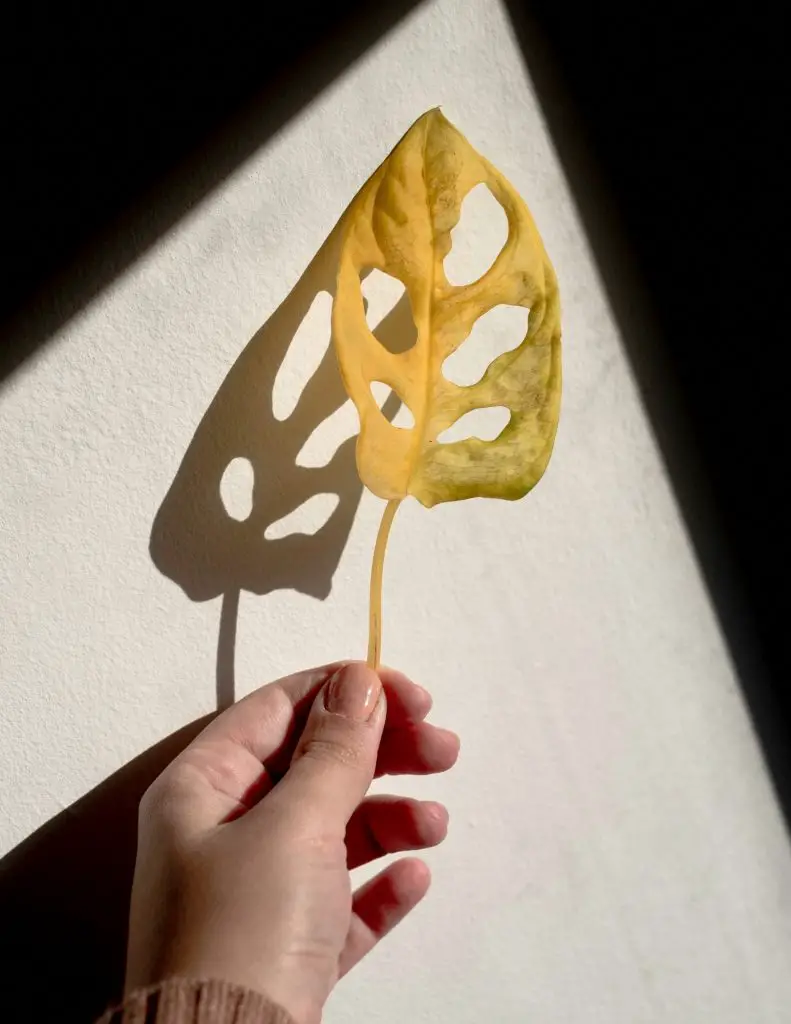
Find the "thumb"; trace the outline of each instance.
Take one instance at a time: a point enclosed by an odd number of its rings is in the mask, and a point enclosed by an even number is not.
[[[279,797],[288,801],[295,812],[306,815],[313,825],[320,821],[325,828],[342,830],[366,793],[374,776],[378,750],[386,715],[386,700],[378,674],[363,663],[352,662],[340,667],[317,695],[287,773],[278,785]]]

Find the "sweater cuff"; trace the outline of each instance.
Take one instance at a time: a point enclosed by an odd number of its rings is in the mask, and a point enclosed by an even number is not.
[[[154,987],[132,991],[122,1005],[106,1013],[96,1024],[296,1024],[290,1014],[262,994],[225,982],[213,980],[201,981],[183,978],[172,978]]]

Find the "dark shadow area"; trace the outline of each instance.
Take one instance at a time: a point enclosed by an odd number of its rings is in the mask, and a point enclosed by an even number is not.
[[[4,11],[0,23],[0,198],[3,226],[2,272],[0,282],[0,383],[183,215],[417,4],[415,0],[348,0],[310,7],[232,2],[210,12],[177,0],[163,0],[155,5],[17,5]]]
[[[0,984],[3,994],[3,1020],[66,1024],[89,1024],[120,995],[123,983],[129,898],[136,850],[137,810],[142,794],[173,758],[189,743],[213,716],[208,716],[179,730],[133,760],[80,800],[48,822],[0,860]]]
[[[787,118],[788,66],[781,8],[754,4],[748,13],[683,4],[594,6],[574,9],[541,0],[508,0],[509,9],[534,83],[586,229],[732,657],[788,824],[791,819],[791,658],[786,636],[789,502],[787,486],[789,435],[784,367],[787,246],[783,213],[788,207],[784,124]]]
[[[313,432],[347,400],[331,344],[329,322],[312,329],[325,332],[318,340],[323,357],[288,418],[278,421],[273,414],[273,390],[277,373],[315,298],[323,292],[334,297],[338,233],[334,231],[288,296],[246,346],[228,374],[199,425],[152,525],[150,554],[159,571],[178,584],[192,601],[204,601],[223,595],[217,654],[217,707],[225,707],[234,700],[234,652],[240,591],[261,595],[288,588],[322,600],[327,597],[362,494],[362,485],[356,471],[354,436],[343,442],[324,467],[297,466],[297,455]],[[335,493],[339,502],[325,523],[312,535],[301,532],[271,539],[264,536],[268,528],[291,514],[314,495]],[[253,470],[252,510],[242,522],[229,516],[221,496],[221,480],[230,463],[239,457],[248,460]],[[392,351],[400,351],[413,345],[416,333],[407,297],[402,298],[376,327],[377,337]],[[381,409],[391,421],[401,403],[392,392]]]

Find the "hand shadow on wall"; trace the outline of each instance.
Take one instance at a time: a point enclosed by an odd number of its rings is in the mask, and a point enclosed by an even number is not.
[[[150,556],[161,573],[176,582],[194,602],[223,596],[216,660],[217,708],[228,706],[235,698],[234,669],[236,630],[240,591],[261,595],[288,588],[323,600],[329,595],[334,577],[363,491],[355,468],[354,437],[343,442],[325,467],[307,468],[296,464],[297,455],[313,432],[347,400],[330,342],[328,325],[324,326],[326,350],[316,371],[303,390],[292,414],[282,422],[274,417],[272,397],[276,376],[301,324],[316,297],[323,291],[334,297],[338,231],[332,233],[287,298],[249,342],[226,377],[198,427],[152,526]],[[264,532],[316,494],[333,493],[340,499],[331,516],[314,535],[299,533],[268,540]],[[229,516],[222,501],[220,487],[225,469],[236,458],[248,459],[254,472],[252,511],[243,522]],[[395,354],[408,348],[415,342],[415,327],[405,295],[373,330],[383,345]],[[392,421],[401,403],[393,392],[382,407],[383,414]]]
[[[122,995],[129,902],[136,848],[137,810],[142,794],[172,759],[197,735],[213,716],[207,716],[175,732],[120,769],[91,792],[53,818],[0,860],[0,965],[1,1021],[49,1024],[89,1024]]]

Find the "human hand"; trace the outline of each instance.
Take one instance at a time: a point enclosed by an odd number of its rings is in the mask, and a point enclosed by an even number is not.
[[[261,992],[290,1012],[298,1024],[317,1024],[333,985],[424,897],[430,882],[428,867],[416,857],[396,861],[353,894],[348,871],[390,853],[433,846],[446,837],[447,813],[442,804],[395,797],[364,797],[375,774],[428,774],[451,768],[458,754],[458,737],[425,722],[432,701],[427,692],[396,671],[382,668],[378,675],[360,663],[341,663],[299,673],[260,688],[216,718],[153,783],[141,802],[137,861],[132,895],[126,989],[130,990],[177,976],[228,981]]]

